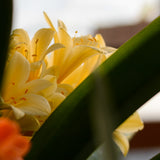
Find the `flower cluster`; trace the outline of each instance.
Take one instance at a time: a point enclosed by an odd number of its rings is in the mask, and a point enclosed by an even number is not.
[[[20,125],[23,131],[36,131],[45,120],[70,93],[96,68],[107,59],[110,55],[116,51],[114,48],[106,46],[102,36],[98,34],[94,37],[89,35],[78,37],[70,37],[68,33],[65,25],[62,21],[58,20],[58,30],[56,30],[46,13],[44,13],[46,20],[51,28],[44,28],[37,31],[32,39],[30,39],[26,31],[22,29],[17,29],[13,31],[10,39],[9,54],[5,69],[4,81],[3,81],[1,97],[1,104],[0,109],[3,116],[17,121]],[[118,128],[117,128],[113,134],[115,141],[120,147],[123,153],[126,154],[129,147],[127,137],[125,133],[131,133],[143,128],[143,124],[136,112],[134,115]]]

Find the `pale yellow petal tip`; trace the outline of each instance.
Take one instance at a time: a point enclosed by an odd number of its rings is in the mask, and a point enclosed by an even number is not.
[[[124,156],[126,156],[129,150],[129,142],[126,136],[120,133],[121,132],[114,131],[113,134],[113,138],[115,142],[120,149]]]
[[[139,112],[136,112],[132,115],[119,126],[116,130],[123,133],[133,133],[143,129],[144,127],[144,125],[138,113]]]
[[[52,29],[52,30],[56,32],[56,30],[52,23],[50,19],[45,11],[43,11],[43,16],[44,14],[45,19],[48,24]]]
[[[11,106],[12,109],[15,116],[17,120],[21,118],[25,115],[25,113],[19,109],[13,106]]]
[[[58,27],[59,27],[65,30],[66,32],[67,30],[67,28],[62,20],[58,20]]]

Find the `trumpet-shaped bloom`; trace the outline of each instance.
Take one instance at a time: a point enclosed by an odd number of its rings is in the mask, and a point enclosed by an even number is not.
[[[32,81],[28,81],[29,76],[30,72],[30,64],[26,59],[24,56],[17,52],[12,56],[12,57],[8,63],[5,70],[4,80],[3,82],[1,96],[2,98],[1,103],[0,110],[2,110],[3,116],[13,118],[17,120],[20,120],[25,117],[30,116],[30,121],[35,121],[34,124],[38,123],[36,119],[32,117],[39,116],[47,116],[50,114],[51,110],[50,104],[48,103],[47,99],[40,95],[39,92],[51,86],[53,84],[52,83],[44,79],[37,79]]]
[[[14,122],[6,118],[0,118],[0,160],[23,160],[23,158],[22,157],[26,155],[30,148],[30,144],[29,140],[24,137],[20,134],[20,129],[18,125]]]

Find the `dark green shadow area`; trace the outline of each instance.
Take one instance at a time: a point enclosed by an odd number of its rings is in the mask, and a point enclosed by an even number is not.
[[[0,85],[2,82],[3,74],[6,60],[7,56],[7,51],[9,42],[9,38],[12,24],[12,0],[2,0],[0,3]]]

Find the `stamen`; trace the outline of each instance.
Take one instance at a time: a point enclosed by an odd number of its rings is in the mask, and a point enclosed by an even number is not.
[[[89,38],[88,39],[88,40],[93,41],[95,41],[93,39]]]
[[[12,82],[12,85],[15,85],[15,82]]]
[[[13,100],[15,100],[15,97],[9,97]]]
[[[94,36],[93,39],[95,42],[97,41]]]
[[[64,96],[64,92],[62,91],[61,92]]]
[[[75,33],[77,34],[78,32],[76,29]]]
[[[19,46],[15,48],[16,50],[22,47]]]
[[[15,101],[12,102],[15,104],[17,104],[17,102]]]
[[[28,91],[28,90],[27,88],[25,91],[25,95]]]
[[[37,44],[39,40],[38,38],[35,42]]]
[[[26,48],[24,51],[25,52],[25,56],[28,60],[28,50]]]
[[[20,98],[20,100],[22,100],[26,101],[27,99],[24,97]]]
[[[34,57],[38,56],[37,55],[37,44],[39,40],[38,38],[35,42],[36,46],[35,47],[35,54],[31,55]]]
[[[38,55],[36,54],[31,55],[34,57]]]
[[[83,39],[81,37],[80,41],[83,42]]]

